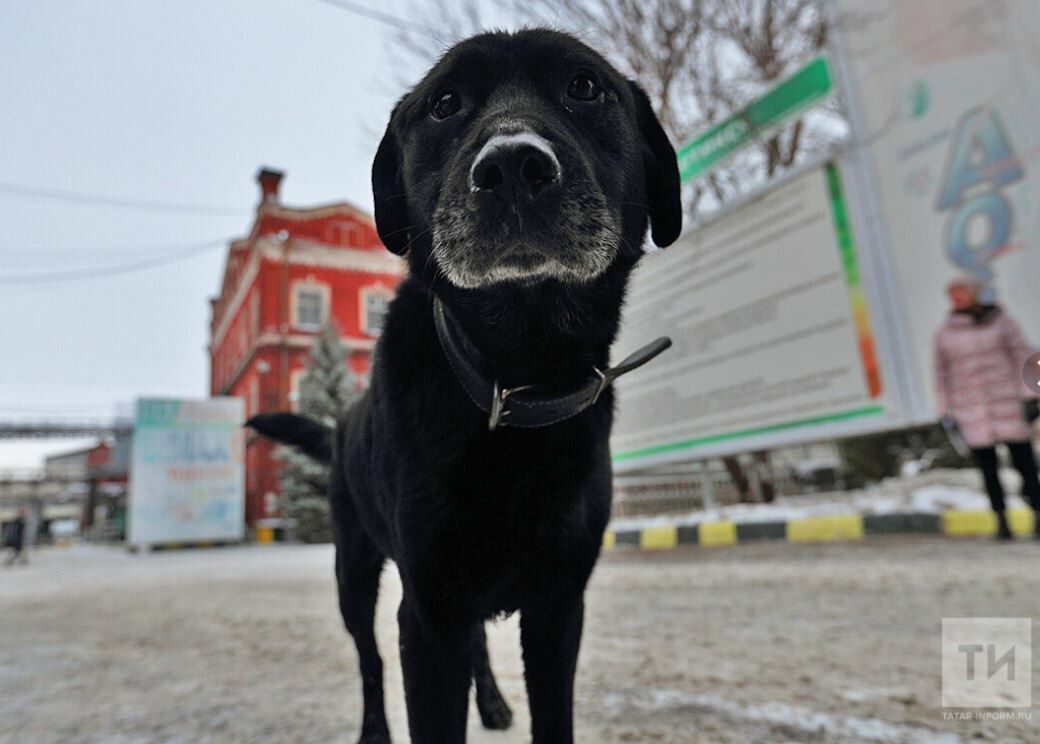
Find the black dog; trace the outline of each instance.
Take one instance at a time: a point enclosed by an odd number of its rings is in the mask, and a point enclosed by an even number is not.
[[[357,646],[365,694],[361,742],[389,741],[383,706],[382,666],[372,629],[380,569],[388,556],[397,563],[404,591],[397,617],[411,740],[424,744],[464,742],[470,682],[475,676],[478,706],[485,726],[506,727],[511,717],[489,670],[482,621],[518,609],[534,742],[561,744],[572,741],[573,684],[582,629],[584,589],[599,553],[611,505],[610,434],[613,404],[610,381],[667,347],[662,339],[611,370],[607,367],[628,276],[640,257],[648,220],[658,246],[670,245],[681,231],[677,157],[641,89],[614,70],[602,57],[570,36],[544,29],[479,35],[454,47],[396,107],[374,161],[373,182],[378,233],[391,252],[408,255],[410,275],[400,286],[376,350],[370,389],[334,430],[292,414],[260,415],[248,423],[260,433],[331,462],[331,496],[341,612]]]

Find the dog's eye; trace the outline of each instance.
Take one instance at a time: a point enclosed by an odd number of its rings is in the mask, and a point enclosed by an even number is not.
[[[583,72],[579,72],[571,81],[567,92],[570,97],[582,101],[595,101],[603,91],[593,77],[589,73]]]
[[[431,115],[438,120],[442,120],[447,118],[458,112],[461,106],[461,99],[457,94],[451,91],[444,91],[437,95],[431,110]]]

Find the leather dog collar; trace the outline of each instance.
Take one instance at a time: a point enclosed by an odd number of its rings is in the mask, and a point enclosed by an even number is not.
[[[539,396],[531,392],[538,385],[530,384],[503,389],[496,380],[489,380],[472,358],[478,356],[476,348],[458,325],[449,321],[449,312],[438,297],[433,300],[434,321],[441,347],[463,389],[478,408],[489,415],[488,428],[492,432],[499,426],[525,428],[544,427],[570,418],[584,411],[596,402],[604,389],[620,376],[645,364],[671,346],[671,338],[661,337],[626,357],[620,364],[602,371],[594,366],[587,380],[572,392],[557,396]]]

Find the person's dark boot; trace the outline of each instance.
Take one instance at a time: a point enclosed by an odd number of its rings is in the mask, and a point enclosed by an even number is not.
[[[1012,540],[1013,538],[1006,516],[1005,512],[997,512],[996,515],[998,527],[995,539],[999,541],[1003,541]]]

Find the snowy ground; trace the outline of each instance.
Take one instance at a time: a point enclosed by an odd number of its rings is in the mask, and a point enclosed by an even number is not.
[[[938,633],[942,616],[1031,616],[1040,608],[1040,543],[1024,539],[1009,545],[982,540],[903,535],[842,544],[799,545],[782,542],[649,553],[614,551],[602,559],[589,590],[586,632],[577,687],[577,729],[580,742],[875,742],[1040,741],[1040,710],[1031,721],[944,722],[939,704]],[[336,615],[329,546],[257,546],[132,556],[115,549],[77,547],[41,551],[30,566],[0,570],[0,742],[354,742],[361,701],[354,656]],[[491,629],[492,656],[504,691],[517,713],[512,731],[484,733],[472,715],[470,742],[526,742],[527,720],[514,616]],[[399,588],[393,568],[385,572],[379,631],[387,666],[389,712],[396,742],[407,741],[393,617]],[[1039,652],[1034,655],[1034,690],[1040,678]]]
[[[974,469],[945,469],[929,471],[910,477],[888,479],[869,489],[778,497],[773,504],[736,504],[681,514],[619,518],[612,521],[611,528],[615,530],[634,530],[664,524],[692,525],[702,522],[729,521],[740,523],[782,522],[797,518],[854,513],[869,515],[904,513],[924,513],[939,514],[948,510],[987,510],[991,508],[988,498],[982,491],[981,475]],[[1020,496],[1021,478],[1014,469],[1002,469],[1001,475],[1006,491],[1009,510],[1027,506]]]

